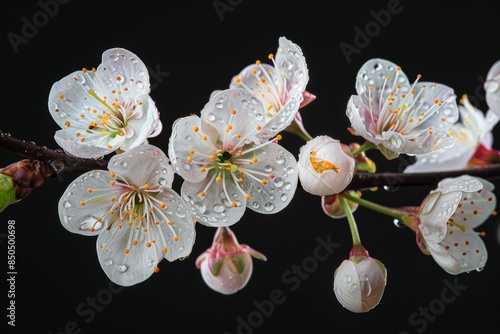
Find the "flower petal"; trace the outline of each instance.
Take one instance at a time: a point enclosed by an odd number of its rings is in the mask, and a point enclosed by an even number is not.
[[[206,178],[199,182],[193,183],[186,180],[183,183],[181,189],[181,196],[191,207],[191,215],[201,224],[214,227],[229,226],[239,221],[243,215],[247,205],[244,195],[233,179],[228,180],[224,179],[220,182],[215,181],[215,177],[212,171]]]
[[[103,269],[110,279],[117,284],[128,286],[136,284],[145,280],[158,270],[158,263],[164,258],[171,261],[186,257],[191,253],[195,238],[195,225],[185,205],[177,194],[172,190],[166,188],[162,191],[152,195],[160,205],[154,205],[154,210],[150,212],[143,212],[139,206],[136,210],[137,216],[145,218],[138,227],[135,221],[130,225],[117,219],[111,227],[100,234],[97,241],[97,249],[99,261]]]
[[[453,222],[466,226],[469,228],[474,228],[480,225],[490,217],[496,206],[496,197],[492,190],[494,189],[494,185],[490,182],[482,179],[480,179],[484,185],[483,188],[476,191],[465,193],[462,197],[459,207],[453,216]]]
[[[120,147],[121,149],[125,151],[142,144],[146,139],[152,135],[158,135],[162,128],[157,109],[153,100],[147,95],[143,95],[135,98],[134,101],[135,108],[134,113],[142,115],[139,117],[133,117],[129,119],[126,130],[132,130],[131,135]]]
[[[96,73],[103,87],[109,87],[108,90],[114,89],[117,91],[122,91],[125,86],[127,88],[126,93],[132,96],[147,95],[150,91],[149,74],[146,66],[137,55],[123,48],[112,48],[105,51],[102,55],[102,62],[99,66]]]
[[[436,242],[440,242],[446,235],[448,221],[456,210],[462,197],[462,191],[449,191],[451,192],[441,193],[436,199],[432,208],[429,213],[426,214],[422,212],[419,214],[420,222],[419,227],[425,240],[430,240]],[[433,192],[430,196],[437,196]],[[429,210],[428,205],[425,210]]]
[[[215,94],[206,104],[200,113],[202,133],[206,131],[205,124],[209,124],[216,129],[218,134],[223,138],[219,139],[229,148],[236,146],[241,146],[242,141],[248,143],[257,141],[255,137],[257,126],[261,127],[265,125],[265,112],[261,101],[253,96],[252,93],[244,89],[228,89]],[[234,114],[238,114],[237,118]]]
[[[200,169],[213,162],[211,156],[216,155],[217,151],[216,142],[219,137],[217,130],[209,124],[202,127],[200,118],[194,115],[177,119],[172,126],[172,133],[169,140],[168,153],[175,171],[183,178],[187,181],[196,183],[206,178],[206,173]],[[203,153],[196,158],[196,160],[189,162],[192,158],[193,153],[199,153]]]
[[[147,184],[150,186],[160,185],[164,187],[171,187],[174,177],[174,171],[172,167],[169,163],[169,159],[162,150],[152,145],[146,144],[125,152],[113,156],[108,163],[108,169],[119,175],[127,176],[127,181],[139,187]]]
[[[451,274],[458,274],[475,270],[481,270],[486,264],[488,257],[486,246],[480,237],[474,232],[461,232],[460,229],[452,229],[442,241],[438,244],[431,242],[427,243],[428,248],[435,261],[447,272]]]
[[[289,205],[293,198],[298,184],[298,166],[294,155],[278,144],[273,143],[269,143],[261,149],[253,151],[254,157],[258,159],[258,162],[245,167],[240,164],[240,170],[243,171],[243,182],[241,186],[245,193],[250,194],[250,199],[247,205],[253,211],[265,214],[273,214],[279,212]],[[262,182],[263,178],[265,179],[269,178],[268,182]]]
[[[54,138],[58,145],[66,152],[72,155],[84,158],[94,158],[103,156],[108,154],[119,148],[121,144],[125,141],[125,137],[120,136],[116,136],[114,140],[108,137],[94,131],[85,133],[87,134],[84,141],[76,139],[81,136],[77,134],[82,132],[82,130],[77,128],[69,128],[56,131]]]
[[[76,178],[67,188],[61,197],[58,205],[58,209],[60,220],[64,228],[73,233],[85,235],[97,235],[106,229],[112,222],[116,215],[108,214],[114,203],[111,199],[119,197],[118,189],[110,186],[109,183],[112,179],[107,171],[94,170],[83,174]]]

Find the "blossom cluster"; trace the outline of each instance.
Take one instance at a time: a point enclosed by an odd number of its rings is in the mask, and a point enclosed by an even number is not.
[[[351,123],[347,131],[362,142],[345,143],[328,135],[310,136],[299,113],[317,97],[307,90],[309,72],[304,53],[298,45],[280,36],[276,53],[268,56],[269,64],[258,60],[232,76],[226,89],[213,89],[204,107],[176,120],[172,125],[169,141],[156,146],[149,142],[163,131],[160,111],[151,97],[148,69],[137,55],[123,48],[112,48],[102,53],[102,63],[95,68],[74,71],[52,85],[47,108],[60,129],[54,135],[56,142],[69,155],[96,160],[110,154],[107,166],[83,173],[69,185],[60,198],[58,210],[61,223],[69,232],[96,237],[97,256],[104,273],[116,284],[130,286],[143,282],[159,270],[161,260],[182,260],[191,254],[196,238],[196,224],[215,229],[213,244],[195,260],[205,284],[221,294],[233,294],[245,287],[252,275],[254,259],[267,260],[265,255],[238,241],[231,227],[243,219],[247,210],[265,215],[276,214],[288,207],[299,189],[321,198],[321,208],[329,219],[346,219],[351,228],[353,245],[350,254],[333,272],[332,290],[340,303],[351,312],[366,312],[377,306],[384,293],[389,272],[381,261],[370,256],[357,231],[354,214],[360,206],[396,218],[415,233],[417,246],[447,272],[454,275],[482,269],[487,263],[488,251],[477,228],[495,213],[496,201],[493,184],[485,179],[467,175],[467,168],[483,166],[498,162],[500,155],[493,147],[491,131],[500,119],[500,60],[491,67],[484,84],[488,109],[485,113],[473,106],[465,94],[458,100],[452,87],[423,79],[419,73],[412,81],[398,64],[379,58],[369,59],[358,71],[353,93],[346,103],[345,114]],[[376,150],[389,160],[406,154],[415,160],[403,173],[422,173],[433,171],[464,170],[463,176],[443,179],[422,201],[395,209],[364,199],[364,190],[349,188],[356,173],[376,173],[375,163],[367,155],[367,150]],[[15,167],[0,169],[1,209],[19,199],[23,184]],[[280,144],[281,132],[291,132],[305,140],[297,155]],[[174,177],[183,178],[179,192],[173,189]]]

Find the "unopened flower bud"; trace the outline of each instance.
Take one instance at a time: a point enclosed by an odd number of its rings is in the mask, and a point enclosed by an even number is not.
[[[267,260],[265,256],[246,245],[240,245],[237,240],[233,232],[227,227],[219,227],[214,237],[212,246],[199,256],[196,261],[196,267],[201,270],[202,277],[206,284],[213,290],[226,295],[233,294],[245,287],[251,276],[253,269],[253,264],[252,257],[265,261]]]
[[[352,255],[348,260],[344,260],[339,267],[335,270],[333,289],[337,299],[347,310],[357,313],[362,313],[367,312],[378,305],[384,292],[386,284],[387,271],[384,265],[379,261],[367,255],[366,251],[366,256],[358,255]]]
[[[0,173],[11,178],[15,191],[15,200],[17,201],[23,199],[31,193],[36,188],[40,187],[44,183],[46,178],[52,176],[55,172],[48,162],[37,160],[25,159],[11,164],[5,167],[0,169]]]
[[[343,144],[339,141],[328,136],[316,136],[300,148],[298,168],[300,182],[304,190],[314,195],[322,196],[327,195],[337,194],[343,191],[350,183],[354,174],[355,164],[354,158],[348,146]]]

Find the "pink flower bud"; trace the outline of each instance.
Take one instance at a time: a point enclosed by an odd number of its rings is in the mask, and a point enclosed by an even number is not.
[[[199,256],[196,261],[196,267],[201,270],[202,277],[206,284],[213,290],[226,295],[233,294],[245,287],[251,276],[253,269],[253,264],[252,257],[265,261],[267,260],[265,256],[246,245],[240,245],[237,240],[233,232],[227,227],[219,227],[214,237],[212,246]]]

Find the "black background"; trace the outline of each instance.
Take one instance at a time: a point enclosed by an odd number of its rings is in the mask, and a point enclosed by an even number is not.
[[[215,230],[198,225],[196,242],[191,256],[182,261],[160,263],[160,272],[141,284],[126,288],[111,285],[97,261],[94,238],[69,233],[60,225],[56,205],[65,188],[77,175],[65,174],[51,179],[26,199],[9,207],[0,214],[2,283],[7,279],[6,238],[8,220],[16,220],[16,328],[6,326],[7,288],[2,285],[2,325],[20,333],[277,333],[297,332],[314,333],[500,333],[499,306],[499,219],[492,216],[483,226],[489,259],[484,271],[454,276],[446,274],[430,256],[424,256],[416,246],[414,232],[394,226],[391,218],[360,208],[355,214],[362,242],[372,256],[382,261],[388,270],[387,286],[380,304],[368,313],[356,314],[345,310],[335,298],[332,288],[334,270],[348,255],[352,242],[346,220],[331,220],[321,210],[319,197],[308,194],[299,187],[290,206],[278,214],[266,216],[247,211],[243,219],[232,228],[241,243],[249,245],[267,256],[268,262],[254,261],[253,277],[244,289],[231,296],[220,295],[206,286],[194,264],[196,257],[210,246]],[[400,65],[410,79],[420,73],[424,80],[439,82],[453,87],[458,96],[469,94],[471,101],[483,111],[487,109],[482,84],[490,67],[500,58],[500,31],[497,11],[490,2],[473,1],[466,4],[403,0],[359,2],[219,0],[228,9],[219,16],[212,1],[62,1],[47,14],[42,4],[56,1],[11,1],[2,1],[2,114],[0,129],[20,138],[58,149],[52,135],[58,128],[48,112],[47,99],[52,83],[76,70],[100,65],[102,52],[111,47],[124,47],[135,53],[152,69],[163,74],[151,77],[151,95],[159,109],[164,127],[162,134],[149,142],[166,150],[172,122],[177,118],[201,111],[213,90],[227,88],[233,75],[257,59],[267,62],[267,54],[276,52],[279,37],[283,35],[300,46],[308,64],[310,79],[307,87],[318,99],[301,111],[306,128],[312,136],[325,134],[347,143],[361,141],[347,132],[346,102],[353,92],[356,73],[363,63],[373,57],[386,58]],[[401,188],[391,192],[381,189],[363,196],[389,206],[417,205],[435,185]],[[401,171],[411,160],[407,158],[386,162],[377,151],[368,154],[376,161],[379,171]],[[315,249],[321,244],[317,238],[339,244],[326,259],[314,259]],[[281,144],[297,155],[303,140],[285,132]],[[375,21],[376,14],[397,3],[398,13],[390,14],[382,26]],[[23,157],[1,151],[0,166],[5,166]],[[8,34],[29,37],[15,49]],[[348,57],[341,51],[341,42],[358,49]],[[356,39],[358,30],[371,29],[369,40]],[[277,291],[283,293],[278,303],[270,302],[271,295]],[[308,276],[301,277],[291,271],[299,265]],[[23,29],[26,22],[37,23],[36,31]],[[423,308],[430,309],[428,318],[419,314]],[[93,299],[97,300],[95,309],[88,302]],[[460,287],[453,294],[450,284]],[[256,305],[268,305],[264,312]]]

